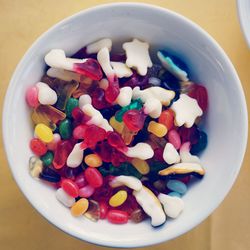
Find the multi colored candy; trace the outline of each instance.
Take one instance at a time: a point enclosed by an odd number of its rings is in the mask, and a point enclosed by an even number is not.
[[[198,155],[207,147],[207,134],[199,127],[202,116],[208,110],[208,93],[204,86],[191,81],[188,67],[182,59],[164,49],[157,52],[158,62],[152,63],[149,44],[136,38],[123,44],[121,53],[112,53],[112,39],[104,38],[82,48],[70,57],[66,57],[65,52],[60,49],[54,49],[45,54],[45,63],[50,67],[38,82],[28,88],[25,97],[28,106],[32,109],[31,118],[34,125],[34,135],[29,145],[34,156],[30,156],[29,165],[30,175],[46,184],[52,183],[57,189],[55,195],[59,202],[70,209],[72,216],[87,218],[94,222],[106,218],[112,224],[138,223],[149,217],[154,228],[166,222],[167,217],[176,218],[181,215],[185,205],[182,198],[189,189],[189,181],[196,177],[201,178],[206,174]]]

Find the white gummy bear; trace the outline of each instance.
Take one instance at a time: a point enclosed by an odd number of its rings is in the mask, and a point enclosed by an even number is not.
[[[99,51],[97,55],[97,59],[103,70],[105,74],[108,78],[111,77],[113,77],[115,74],[115,72],[111,66],[110,62],[110,58],[109,51],[107,47],[102,48],[100,51]]]
[[[111,51],[112,45],[112,40],[108,38],[104,38],[102,39],[101,39],[97,41],[86,46],[86,52],[89,54],[98,53],[101,49],[105,47],[108,48],[109,51]]]
[[[51,77],[60,79],[66,81],[70,81],[74,80],[78,82],[81,82],[81,75],[77,73],[71,71],[63,70],[65,69],[53,68],[49,68],[46,74]]]
[[[182,199],[178,197],[174,197],[161,193],[158,196],[158,198],[162,204],[164,208],[164,210],[167,216],[171,218],[176,218],[180,215],[184,208],[184,203]]]
[[[75,168],[79,166],[82,162],[83,158],[83,154],[84,150],[79,146],[81,146],[81,142],[76,144],[75,145],[73,149],[69,155],[67,159],[67,166],[73,168]]]
[[[38,99],[40,104],[47,105],[52,105],[56,103],[57,101],[57,95],[55,91],[51,88],[50,88],[48,84],[42,82],[38,82],[36,85],[36,86],[38,89]]]
[[[125,86],[127,87],[120,88],[120,92],[118,96],[115,101],[115,103],[116,103],[123,107],[129,105],[131,101],[132,97],[132,92],[133,92],[131,87]]]
[[[151,225],[154,226],[159,226],[163,224],[166,220],[166,216],[163,210],[160,202],[157,197],[153,194],[151,190],[150,190],[144,186],[142,186],[142,189],[138,191],[133,191],[133,195],[134,195],[137,201],[144,211],[145,213],[151,217]]]
[[[121,62],[113,62],[112,60],[111,65],[112,66],[115,73],[118,78],[129,77],[133,74],[132,70],[128,67],[127,66],[127,65]]]
[[[199,106],[197,100],[192,98],[185,94],[181,94],[179,99],[172,104],[171,107],[175,114],[175,124],[180,127],[181,126],[183,125],[188,128],[192,127],[197,117],[202,116],[203,113],[201,108]]]
[[[154,152],[150,145],[146,143],[139,143],[132,147],[128,147],[128,150],[125,152],[123,153],[127,156],[133,158],[137,158],[142,160],[146,160],[152,158],[154,154]]]
[[[149,44],[145,42],[142,42],[137,39],[133,39],[133,41],[124,43],[123,46],[122,46],[126,53],[127,60],[126,61],[126,65],[130,68],[135,68],[139,74],[143,76],[147,74],[147,69],[148,67],[152,67],[152,62],[150,58],[149,51]]]
[[[180,161],[180,156],[174,146],[170,143],[166,143],[163,153],[163,158],[166,163],[170,164],[179,163]]]
[[[113,188],[114,188],[122,186],[126,186],[130,188],[131,189],[138,191],[142,189],[142,182],[138,179],[137,178],[132,176],[128,176],[120,175],[121,176],[114,177],[114,179],[108,184]]]
[[[198,163],[200,164],[201,162],[198,156],[192,155],[190,152],[190,142],[185,142],[185,144],[184,142],[180,148],[180,152],[179,150],[181,161],[181,162],[192,163]]]

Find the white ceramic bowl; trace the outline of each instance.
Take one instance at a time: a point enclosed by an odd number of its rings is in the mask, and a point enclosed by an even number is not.
[[[246,146],[247,136],[247,113],[245,99],[239,79],[232,64],[224,52],[214,40],[197,25],[185,18],[171,11],[149,5],[129,3],[120,3],[116,4],[105,5],[83,11],[64,20],[47,31],[37,40],[27,52],[19,64],[11,80],[5,99],[3,117],[3,133],[5,146],[10,168],[18,185],[31,204],[49,221],[62,230],[80,239],[97,244],[116,247],[133,247],[144,246],[159,243],[176,237],[190,230],[210,215],[215,208],[220,204],[232,186],[239,172]],[[43,184],[31,178],[28,172],[28,161],[31,154],[29,147],[29,141],[33,134],[28,108],[24,99],[25,91],[27,87],[37,82],[44,72],[45,64],[43,59],[45,54],[52,48],[60,48],[65,50],[69,56],[84,45],[103,37],[111,37],[114,42],[127,41],[134,37],[149,41],[153,50],[166,47],[180,54],[191,68],[191,79],[206,86],[208,90],[210,105],[205,129],[208,133],[209,143],[201,158],[207,172],[203,180],[192,186],[184,197],[185,207],[184,211],[178,219],[169,221],[163,226],[157,229],[151,227],[149,221],[138,224],[113,225],[103,221],[95,223],[85,219],[72,217],[68,209],[62,206],[55,198],[55,191],[47,187]]]

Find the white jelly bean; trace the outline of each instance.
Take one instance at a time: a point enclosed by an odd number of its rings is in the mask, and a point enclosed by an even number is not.
[[[48,69],[46,74],[51,77],[60,79],[66,81],[70,81],[74,80],[78,82],[82,81],[81,80],[81,75],[77,73],[71,71],[63,70],[65,69],[54,68],[50,68]]]
[[[177,151],[174,146],[170,143],[167,143],[165,146],[163,153],[163,158],[166,163],[171,164],[177,163],[180,162],[180,157]]]
[[[172,218],[176,218],[180,215],[184,208],[184,203],[182,199],[176,196],[171,196],[161,193],[158,196],[158,198],[162,204],[164,208],[166,215]]]
[[[112,67],[111,68],[110,59],[109,51],[107,47],[102,48],[100,51],[99,51],[97,55],[97,59],[102,68],[104,72],[108,78],[111,77],[112,77],[116,74],[115,73]]]
[[[82,162],[83,158],[83,154],[84,150],[80,148],[81,143],[82,142],[75,144],[74,148],[73,149],[69,155],[67,159],[67,166],[73,168],[75,168],[79,166]]]
[[[40,104],[47,105],[52,105],[56,103],[57,101],[57,95],[55,91],[51,88],[50,88],[48,84],[42,82],[38,82],[36,85],[36,86],[38,89],[38,99]]]
[[[124,88],[120,88],[120,92],[116,100],[114,101],[118,104],[123,107],[129,105],[131,101],[132,97],[132,88],[130,87],[122,87]]]
[[[150,190],[144,186],[143,186],[141,190],[137,191],[133,191],[133,195],[134,195],[137,201],[144,211],[145,213],[151,217],[151,222],[152,226],[159,226],[163,224],[166,220],[166,216],[163,210],[160,202],[157,197],[153,194],[151,190]]]
[[[129,77],[133,74],[132,70],[128,67],[127,66],[127,65],[121,62],[111,62],[111,66],[112,66],[115,73],[118,78]]]
[[[183,125],[188,128],[192,127],[197,117],[202,116],[203,113],[201,108],[199,106],[197,100],[194,99],[185,94],[181,94],[179,99],[172,104],[171,108],[175,113],[175,124],[180,127],[181,126]]]
[[[81,110],[83,106],[87,104],[91,104],[92,103],[92,99],[91,98],[88,94],[83,94],[85,95],[81,95],[79,99],[79,107]]]
[[[141,188],[142,190],[142,184],[140,180],[135,177],[131,176],[126,176],[122,175],[120,176],[114,177],[110,183],[109,181],[109,185],[113,188],[114,188],[122,186],[126,186],[134,190],[139,191]]]
[[[124,152],[125,155],[132,158],[137,158],[142,160],[146,160],[152,158],[154,154],[154,152],[150,145],[146,143],[139,143],[132,147],[127,147],[128,150]]]
[[[108,48],[109,51],[111,51],[112,44],[112,40],[108,38],[104,38],[102,39],[101,39],[97,41],[86,46],[86,52],[89,54],[98,53],[101,49],[105,47]]]
[[[57,189],[56,193],[56,197],[64,206],[69,207],[73,206],[74,202],[75,204],[75,199],[67,194],[62,188],[58,188],[60,189]]]
[[[198,156],[192,155],[190,152],[190,142],[185,142],[185,144],[184,142],[180,148],[180,152],[179,150],[180,154],[181,162],[197,163],[201,163],[201,162]]]
[[[150,58],[149,51],[149,44],[145,42],[142,42],[137,39],[133,39],[133,41],[124,43],[123,46],[122,46],[126,53],[127,60],[126,61],[127,66],[131,68],[135,68],[139,74],[143,76],[147,74],[147,69],[148,67],[152,67],[152,62]]]

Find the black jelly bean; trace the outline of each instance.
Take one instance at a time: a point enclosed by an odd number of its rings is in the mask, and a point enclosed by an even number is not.
[[[39,177],[44,180],[50,182],[56,183],[60,181],[61,180],[61,176],[56,172],[52,169],[48,167],[47,167],[43,169],[42,173],[40,173]]]
[[[199,138],[197,143],[192,145],[191,150],[190,149],[191,154],[197,154],[204,150],[206,147],[208,142],[207,138],[207,134],[205,132],[201,131],[199,137]]]

